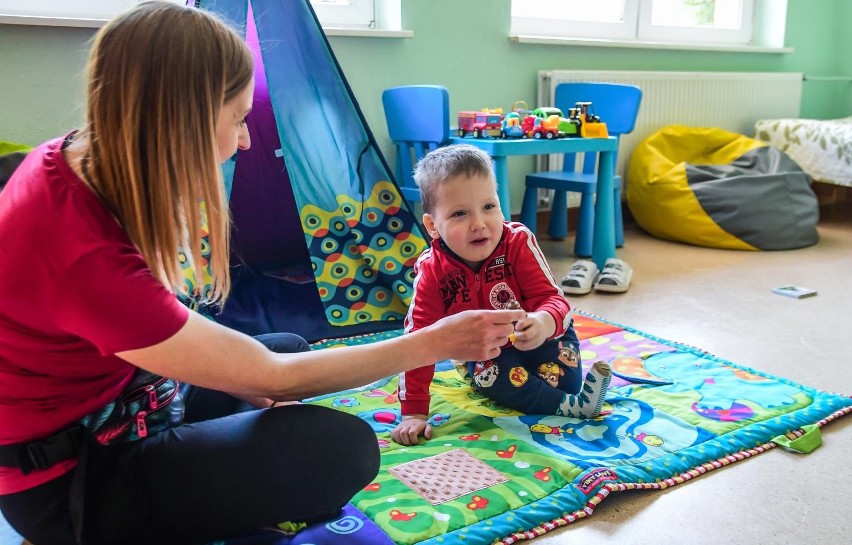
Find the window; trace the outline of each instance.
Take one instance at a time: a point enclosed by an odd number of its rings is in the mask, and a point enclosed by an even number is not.
[[[64,0],[30,0],[23,2],[16,0],[0,0],[0,23],[10,23],[38,25],[99,27],[106,21],[140,2],[142,0],[75,0],[71,2]],[[184,4],[186,0],[167,0],[175,3]]]
[[[343,27],[367,29],[376,27],[375,0],[310,0],[319,20],[324,27]]]
[[[594,2],[583,0],[511,0],[512,35],[528,35],[544,37],[692,44],[713,44],[743,45],[753,43],[755,0],[598,0]]]
[[[0,0],[0,23],[64,26],[98,27],[116,15],[128,9],[143,0],[25,0]],[[400,25],[399,0],[310,0],[323,27],[331,27],[367,30],[377,28],[377,18],[379,27],[398,31]],[[180,4],[185,4],[187,0],[166,0]]]
[[[663,41],[742,44],[751,43],[753,35],[753,18],[754,8],[752,0],[655,0],[640,3],[638,31],[637,35],[639,39],[651,41]]]

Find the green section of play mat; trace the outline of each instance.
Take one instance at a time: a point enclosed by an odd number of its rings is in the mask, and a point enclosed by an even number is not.
[[[377,479],[352,499],[352,504],[380,527],[395,543],[462,543],[476,544],[509,543],[531,538],[587,515],[611,491],[640,488],[662,489],[778,445],[800,452],[809,452],[820,445],[819,426],[852,410],[852,399],[814,389],[714,357],[698,349],[667,341],[592,316],[578,315],[576,323],[586,366],[596,359],[611,361],[616,373],[604,409],[612,412],[592,420],[515,413],[476,394],[449,365],[437,373],[433,386],[432,439],[412,448],[392,443],[389,433],[400,419],[395,376],[364,388],[317,398],[310,402],[356,414],[375,428],[382,453],[382,467]],[[459,448],[505,475],[509,481],[466,493],[456,499],[434,505],[389,472],[389,468],[442,453]],[[377,339],[363,337],[351,342],[361,343]],[[321,346],[332,346],[342,341],[331,341]]]

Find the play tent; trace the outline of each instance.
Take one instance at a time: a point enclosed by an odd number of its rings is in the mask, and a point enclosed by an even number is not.
[[[404,200],[334,56],[308,0],[215,0],[194,2],[196,6],[216,12],[244,32],[256,58],[254,107],[247,120],[253,146],[227,163],[224,168],[233,217],[232,245],[233,289],[222,313],[209,313],[216,321],[250,334],[284,331],[296,332],[310,340],[400,328],[413,290],[413,263],[427,244],[408,203]],[[196,290],[188,278],[186,294]]]

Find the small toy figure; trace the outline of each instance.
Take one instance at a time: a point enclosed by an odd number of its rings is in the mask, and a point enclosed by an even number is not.
[[[507,304],[507,308],[511,310],[521,310],[522,308],[520,304],[517,300],[513,299]],[[508,339],[510,343],[515,343],[515,334],[514,332],[509,335]],[[514,326],[517,322],[513,322]]]

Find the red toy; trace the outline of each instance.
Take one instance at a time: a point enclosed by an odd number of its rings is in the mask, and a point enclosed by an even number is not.
[[[529,114],[522,122],[522,128],[526,137],[538,139],[543,137],[547,139],[552,139],[559,136],[558,126],[559,124],[559,116],[553,115],[543,119]]]
[[[472,133],[475,138],[486,136],[500,137],[503,118],[502,114],[483,111],[460,111],[458,115],[458,133],[460,137],[465,137],[468,133]]]

